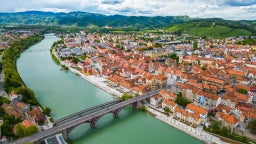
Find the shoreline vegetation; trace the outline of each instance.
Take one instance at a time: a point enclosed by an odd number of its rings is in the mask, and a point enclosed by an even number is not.
[[[21,101],[30,105],[30,109],[34,106],[36,106],[40,107],[45,115],[50,116],[51,109],[47,107],[43,108],[42,106],[36,98],[34,92],[25,84],[20,75],[17,69],[17,65],[16,64],[17,60],[22,52],[26,50],[32,46],[38,43],[44,39],[44,37],[43,32],[39,32],[37,33],[32,35],[26,38],[22,39],[17,39],[13,41],[10,45],[4,52],[2,56],[2,62],[4,78],[4,90],[9,94],[13,92],[22,96],[22,97]],[[21,136],[20,134],[16,135],[11,131],[15,125],[21,122],[21,119],[17,119],[13,116],[8,115],[4,113],[1,113],[1,117],[3,120],[3,124],[1,125],[2,135],[9,137],[7,138],[15,139],[26,136],[21,133]],[[32,127],[33,130],[26,134],[28,135],[32,134],[38,130],[37,127]],[[4,97],[1,97],[1,103],[2,106],[3,102],[10,103],[9,99],[8,101],[4,100]],[[23,131],[23,133],[25,129],[21,127],[20,127]],[[1,112],[3,111],[1,108]]]
[[[39,103],[35,97],[34,92],[29,88],[26,85],[20,76],[17,69],[16,62],[21,53],[33,45],[41,41],[44,37],[42,33],[41,32],[39,33],[24,39],[20,39],[13,41],[10,45],[5,51],[2,58],[3,67],[4,67],[3,71],[5,76],[4,79],[4,90],[8,93],[14,92],[22,95],[22,101],[29,104],[34,105],[38,105],[41,107],[40,103]]]

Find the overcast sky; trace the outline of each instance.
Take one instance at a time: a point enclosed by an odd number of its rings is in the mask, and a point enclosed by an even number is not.
[[[256,20],[256,0],[1,0],[0,12],[16,12],[34,10],[46,11],[59,12],[63,12],[80,11],[98,13],[108,15],[120,14],[121,15],[129,15],[157,16],[168,16],[187,15],[191,17],[210,18],[215,17],[234,20]]]

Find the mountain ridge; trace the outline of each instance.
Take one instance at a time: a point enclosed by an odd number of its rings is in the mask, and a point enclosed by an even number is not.
[[[226,20],[219,18],[193,18],[186,16],[151,16],[153,17],[145,16],[135,16],[113,15],[109,15],[109,16],[101,14],[95,13],[91,13],[79,11],[71,12],[67,13],[61,12],[53,13],[55,12],[33,11],[24,11],[26,12],[4,13],[0,12],[0,25],[31,25],[54,26],[66,26],[89,27],[102,27],[121,28],[144,29],[167,29],[172,26],[179,24],[196,23],[195,25],[208,26],[215,22],[217,26],[218,25],[228,27],[234,29],[243,29],[248,31],[255,35],[256,32],[256,20],[241,20],[237,21],[231,20]]]

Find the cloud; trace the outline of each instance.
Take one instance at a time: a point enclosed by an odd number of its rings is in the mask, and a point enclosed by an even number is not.
[[[187,15],[191,17],[210,18],[214,17],[218,17],[226,19],[238,20],[243,19],[256,20],[256,0],[191,0],[128,0],[10,0],[2,0],[0,1],[6,5],[0,5],[0,11],[5,12],[11,12],[33,10],[37,10],[59,12],[81,11],[98,13],[107,15],[111,15],[118,14],[132,16],[130,15],[138,16],[142,15],[147,16],[170,16]]]
[[[254,0],[225,0],[224,3],[224,4],[232,6],[248,6],[255,5],[256,3],[256,1]]]
[[[111,5],[119,4],[125,1],[123,0],[102,0],[101,3],[104,4],[113,4]]]

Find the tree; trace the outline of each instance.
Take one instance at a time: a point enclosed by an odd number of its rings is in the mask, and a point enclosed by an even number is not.
[[[221,129],[221,133],[223,136],[227,136],[229,133],[229,131],[227,127],[223,126]]]
[[[44,109],[44,113],[48,116],[50,116],[51,110],[49,107],[47,107]]]
[[[182,97],[182,93],[180,92],[177,96],[177,98],[175,102],[180,105],[185,107],[187,104],[192,103],[190,101],[185,98]]]
[[[8,103],[12,102],[8,99],[4,97],[0,96],[0,106],[4,103],[10,104]]]
[[[171,54],[170,57],[171,59],[176,60],[178,59],[178,56],[174,53],[175,54]]]
[[[169,107],[165,106],[163,110],[167,113],[171,112],[170,111]]]
[[[25,132],[25,127],[21,124],[17,124],[16,127],[16,134],[18,137],[22,137],[25,136],[24,132],[25,134],[24,130]]]
[[[27,136],[31,135],[38,132],[39,131],[37,126],[31,126],[27,128],[26,128],[24,132],[24,135]]]
[[[253,120],[249,122],[247,126],[247,130],[248,128],[250,132],[254,134],[256,134],[256,120]]]
[[[72,59],[72,62],[76,64],[79,62],[79,58],[75,57]]]
[[[125,93],[121,96],[121,100],[124,101],[128,100],[129,99],[133,98],[133,96],[129,94]]]
[[[194,50],[196,50],[198,48],[197,41],[194,41],[193,46]]]
[[[145,111],[143,112],[147,111],[147,109],[145,105],[142,105],[141,107],[141,111]]]
[[[215,121],[212,126],[212,131],[215,133],[219,131],[220,129],[220,123]]]
[[[37,126],[30,126],[26,128],[26,127],[21,124],[17,124],[16,127],[16,134],[18,137],[22,137],[31,135],[38,132],[39,131]]]
[[[242,94],[247,94],[248,92],[248,91],[243,89],[240,89],[236,91]]]
[[[206,70],[206,66],[204,64],[202,67],[201,65],[201,70]]]

